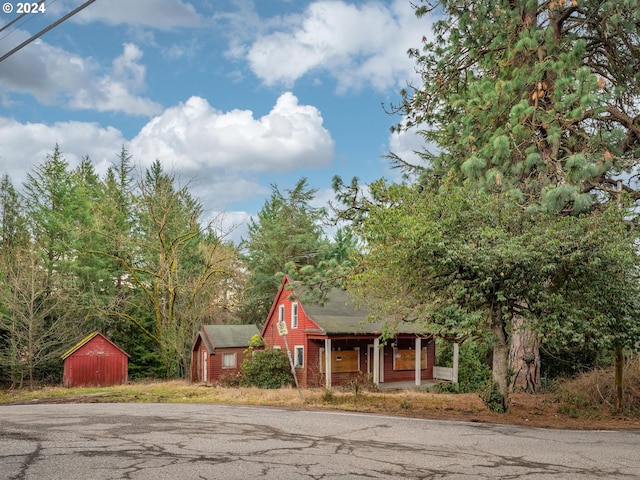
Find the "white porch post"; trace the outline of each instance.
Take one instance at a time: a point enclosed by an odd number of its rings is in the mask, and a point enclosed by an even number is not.
[[[458,377],[459,355],[459,344],[458,342],[454,342],[453,349],[453,377],[452,382],[456,384],[458,383]]]
[[[325,341],[325,385],[327,389],[331,389],[331,357],[332,359],[331,350],[331,338],[327,338]]]
[[[375,385],[379,385],[380,371],[380,361],[379,342],[379,338],[374,338],[373,351],[373,381]]]
[[[421,338],[418,336],[415,340],[415,385],[420,387],[421,383]]]

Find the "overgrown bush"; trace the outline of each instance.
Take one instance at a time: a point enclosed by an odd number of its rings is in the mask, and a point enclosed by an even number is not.
[[[291,373],[289,360],[286,353],[279,349],[266,349],[254,351],[252,356],[245,359],[241,365],[242,383],[245,386],[255,386],[261,388],[279,388],[286,385],[292,385],[294,381],[293,377]]]
[[[591,371],[582,373],[570,379],[558,380],[553,387],[554,400],[560,405],[559,410],[563,413],[570,414],[574,412],[583,414],[588,411],[593,412],[603,407],[613,409],[615,404],[615,391],[613,366],[605,368],[596,368]],[[624,396],[624,413],[635,415],[640,414],[640,356],[636,355],[627,359],[625,364],[623,376]]]
[[[482,395],[482,399],[489,409],[495,412],[501,413],[505,413],[504,398],[495,384],[491,382],[491,386],[484,391]]]
[[[226,373],[221,375],[216,383],[220,386],[228,388],[235,388],[243,386],[243,377],[241,371],[236,373]]]
[[[458,384],[443,384],[432,387],[433,391],[452,393],[459,393],[484,392],[491,383],[491,369],[486,359],[487,359],[490,349],[486,344],[473,341],[467,341],[460,344],[459,359]],[[439,339],[436,346],[437,356],[436,361],[436,365],[446,367],[452,367],[453,363],[453,346],[451,342]]]
[[[360,372],[356,375],[351,375],[347,381],[341,385],[342,390],[346,392],[353,392],[356,396],[365,391],[372,392],[379,391],[379,387],[373,382],[373,375]]]

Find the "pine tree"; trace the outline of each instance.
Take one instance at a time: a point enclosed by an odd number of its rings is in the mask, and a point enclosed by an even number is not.
[[[618,201],[622,191],[633,201],[640,199],[634,175],[640,152],[640,122],[637,107],[640,94],[640,1],[561,0],[557,1],[503,0],[436,1],[424,1],[416,8],[419,16],[431,15],[435,22],[431,39],[423,36],[423,48],[409,51],[421,76],[420,84],[402,91],[402,103],[396,109],[405,116],[398,129],[416,127],[433,150],[422,153],[424,165],[410,165],[395,156],[396,165],[411,173],[419,173],[425,195],[437,195],[439,186],[452,181],[459,185],[472,184],[496,195],[496,201],[512,202],[531,214],[541,212],[562,216],[595,214]],[[494,337],[502,340],[518,323],[504,322],[498,314]],[[610,312],[619,311],[611,294],[599,305]],[[623,325],[630,315],[622,313],[616,324]],[[617,335],[625,345],[631,345],[628,335]],[[501,378],[501,391],[506,395],[507,382]],[[633,272],[625,272],[633,282],[637,281]],[[502,366],[500,375],[504,377],[507,369]],[[590,281],[597,283],[595,274]]]
[[[563,0],[545,1],[516,0],[502,1],[479,0],[427,2],[417,9],[418,16],[434,13],[433,40],[424,39],[423,48],[409,51],[424,81],[415,88],[404,91],[400,110],[407,115],[406,126],[417,126],[427,142],[434,142],[439,151],[424,154],[432,174],[439,176],[452,172],[461,180],[472,179],[493,192],[507,192],[523,205],[551,212],[572,213],[584,212],[616,197],[618,176],[635,168],[640,152],[640,130],[637,106],[640,95],[640,5],[638,1]],[[636,199],[640,195],[628,175],[623,188]]]
[[[317,191],[309,188],[306,178],[301,178],[291,190],[285,190],[285,194],[281,193],[277,187],[273,184],[271,197],[267,200],[255,220],[250,221],[247,238],[240,247],[245,251],[244,260],[250,274],[243,301],[242,314],[244,322],[260,325],[265,321],[277,290],[283,273],[295,273],[306,267],[316,265],[323,259],[328,249],[328,244],[323,234],[320,222],[325,214],[324,210],[310,205]]]

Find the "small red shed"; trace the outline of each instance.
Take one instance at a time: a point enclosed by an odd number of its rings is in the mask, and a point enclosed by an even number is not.
[[[128,379],[128,354],[121,349],[99,332],[94,332],[86,337],[62,355],[64,362],[64,369],[63,384],[68,387],[89,386],[107,386],[125,384]]]
[[[261,335],[256,325],[203,325],[197,335],[192,349],[191,382],[196,383],[200,382],[207,383],[217,382],[222,375],[234,375],[238,373],[245,357],[245,351],[248,347],[250,341],[254,335]]]

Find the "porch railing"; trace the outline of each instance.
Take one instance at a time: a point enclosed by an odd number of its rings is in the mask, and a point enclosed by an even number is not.
[[[442,380],[453,381],[454,379],[454,369],[447,367],[443,367],[433,366],[433,378]]]

